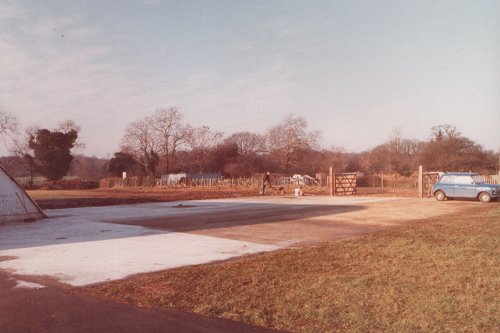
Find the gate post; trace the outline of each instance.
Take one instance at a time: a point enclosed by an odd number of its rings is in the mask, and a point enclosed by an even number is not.
[[[330,191],[330,196],[333,196],[334,194],[334,184],[333,171],[333,167],[330,167],[329,170],[329,177],[330,183],[329,181]]]
[[[334,196],[337,195],[337,181],[336,183],[337,179],[336,174],[337,173],[333,172],[333,194]]]
[[[420,198],[423,198],[423,166],[421,165],[419,166],[418,175],[418,194]]]

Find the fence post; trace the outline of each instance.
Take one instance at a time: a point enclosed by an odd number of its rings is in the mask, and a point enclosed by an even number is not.
[[[384,188],[384,174],[382,171],[381,176],[381,187],[383,191]]]
[[[418,175],[418,194],[420,198],[423,198],[423,166],[421,165],[419,166]]]

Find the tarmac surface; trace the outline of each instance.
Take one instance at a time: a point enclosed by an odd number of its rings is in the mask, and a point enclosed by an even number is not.
[[[69,290],[63,288],[51,287],[40,288],[28,283],[23,286],[18,286],[19,282],[11,276],[0,272],[0,333],[88,333],[93,332],[148,333],[163,332],[196,333],[219,332],[224,333],[243,332],[256,333],[277,332],[272,330],[223,319],[203,317],[195,314],[176,310],[148,309],[96,299],[92,297],[72,294]]]

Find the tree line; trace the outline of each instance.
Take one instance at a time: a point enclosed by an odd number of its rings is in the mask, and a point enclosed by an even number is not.
[[[389,173],[410,176],[421,164],[428,170],[451,171],[472,171],[492,173],[497,171],[498,154],[487,150],[464,136],[452,125],[438,125],[430,129],[431,139],[426,141],[406,139],[398,128],[393,131],[386,142],[361,153],[348,152],[341,147],[322,148],[320,144],[321,133],[309,129],[307,121],[303,117],[290,114],[262,134],[245,131],[226,135],[207,126],[194,127],[184,121],[184,115],[175,107],[161,108],[149,115],[131,122],[127,126],[118,151],[109,160],[83,156],[77,153],[85,146],[77,139],[81,128],[72,121],[61,122],[53,129],[30,127],[21,132],[16,118],[0,108],[0,138],[9,148],[11,156],[1,158],[0,162],[14,173],[31,176],[39,174],[51,180],[57,180],[68,174],[88,178],[115,176],[120,177],[124,170],[131,176],[148,175],[158,177],[163,174],[180,172],[197,173],[215,172],[231,177],[249,176],[266,171],[290,175],[297,173],[313,175],[317,172],[325,172],[333,165],[335,172],[349,172],[360,171],[366,174]]]

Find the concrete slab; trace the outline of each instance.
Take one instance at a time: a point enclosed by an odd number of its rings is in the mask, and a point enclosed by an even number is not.
[[[124,218],[144,216],[163,216],[170,213],[174,215],[180,210],[174,208],[177,204],[159,204],[70,209],[47,211],[49,219],[36,223],[13,223],[0,225],[0,259],[0,269],[19,275],[40,276],[47,276],[67,284],[78,286],[123,278],[129,275],[145,272],[156,271],[180,266],[205,263],[258,252],[276,250],[277,246],[198,235],[149,229],[144,227],[104,223],[97,221],[109,218]],[[200,207],[208,204],[200,201]]]

